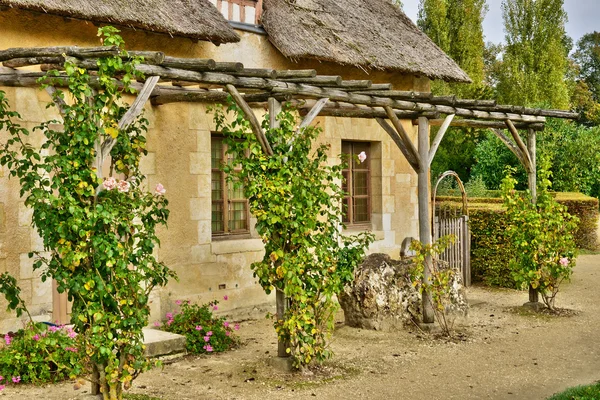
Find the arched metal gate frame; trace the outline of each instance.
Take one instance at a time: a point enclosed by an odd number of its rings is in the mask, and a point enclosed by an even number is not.
[[[438,179],[433,190],[432,207],[434,217],[432,223],[433,240],[435,241],[444,236],[449,235],[454,235],[456,239],[455,243],[449,246],[439,257],[442,260],[448,262],[451,267],[460,269],[464,286],[471,286],[470,245],[470,236],[467,195],[463,184],[458,175],[453,171],[445,171]],[[436,211],[436,199],[438,186],[446,177],[454,177],[461,191],[463,207],[461,215],[458,215],[454,212],[445,213],[442,209]]]

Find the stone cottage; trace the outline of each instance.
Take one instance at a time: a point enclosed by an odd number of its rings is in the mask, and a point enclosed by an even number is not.
[[[338,75],[346,79],[367,79],[375,82],[389,82],[398,90],[428,91],[431,78],[468,83],[469,77],[388,0],[178,0],[162,1],[0,0],[0,50],[15,47],[98,46],[97,27],[108,24],[121,28],[128,49],[161,51],[170,56],[214,59],[221,62],[241,62],[246,68],[314,69],[321,75]],[[225,149],[205,104],[148,102],[144,115],[150,122],[148,136],[148,156],[144,159],[143,169],[151,186],[159,182],[166,186],[170,212],[169,228],[160,233],[162,244],[158,257],[178,273],[179,280],[156,292],[152,301],[152,318],[158,319],[180,299],[204,302],[227,295],[230,300],[221,307],[227,311],[271,302],[253,278],[249,265],[262,257],[262,240],[256,236],[247,203],[237,191],[227,189],[224,177],[218,166],[224,155]],[[319,117],[316,121],[324,130],[321,140],[331,144],[331,155],[367,153],[368,161],[347,173],[354,178],[348,186],[346,225],[348,230],[371,230],[377,239],[369,251],[398,255],[400,245],[407,236],[418,237],[416,175],[398,148],[374,120],[330,117]],[[19,279],[23,296],[33,314],[41,320],[66,322],[68,310],[65,297],[53,292],[52,282],[41,283],[27,254],[33,250],[43,250],[39,238],[31,226],[31,214],[19,197],[18,181],[8,179],[7,171],[0,170],[0,272],[8,271]],[[7,94],[12,107],[22,115],[22,125],[28,128],[58,116],[55,110],[45,108],[51,99],[48,94],[35,88],[12,87],[5,81],[0,87]],[[0,298],[0,332],[15,328],[21,323],[5,310]],[[411,121],[403,121],[407,129],[416,136]]]

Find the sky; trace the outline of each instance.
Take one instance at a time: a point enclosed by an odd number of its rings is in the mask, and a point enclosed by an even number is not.
[[[567,34],[572,38],[575,44],[584,34],[595,31],[600,31],[600,0],[564,0],[564,8],[568,15],[569,20],[566,25]],[[504,42],[504,34],[501,7],[502,0],[487,0],[489,10],[483,23],[485,39],[486,42],[490,41],[496,43]],[[416,23],[419,0],[403,0],[404,8],[405,13]]]

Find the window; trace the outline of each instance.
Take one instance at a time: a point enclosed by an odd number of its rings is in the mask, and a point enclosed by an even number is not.
[[[367,142],[354,142],[342,141],[342,153],[347,156],[348,167],[343,172],[344,181],[342,187],[346,194],[344,198],[344,207],[343,222],[349,225],[369,224],[371,221],[371,204],[370,171],[371,145]],[[363,151],[367,156],[366,160],[361,163],[356,157]]]
[[[222,137],[216,136],[211,137],[211,183],[212,211],[211,215],[212,223],[212,232],[213,236],[248,233],[249,231],[249,224],[248,201],[244,198],[243,187],[234,184],[234,182],[228,182],[226,175],[220,168],[224,160],[231,162],[232,156],[226,154],[227,149]]]
[[[230,21],[251,24],[259,24],[262,11],[262,0],[211,0],[211,1],[226,19]]]

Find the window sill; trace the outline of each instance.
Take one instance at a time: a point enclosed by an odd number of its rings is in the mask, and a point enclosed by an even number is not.
[[[375,241],[380,241],[385,239],[385,235],[384,231],[375,231],[371,229],[371,226],[367,226],[367,225],[362,226],[354,225],[355,226],[351,226],[345,227],[347,228],[343,230],[342,234],[347,235],[351,235],[356,234],[362,232],[368,232],[372,233],[375,237]]]
[[[228,235],[226,240],[213,238],[211,245],[212,254],[217,255],[250,252],[256,252],[264,250],[264,245],[261,239],[251,238],[249,234],[245,235]]]

